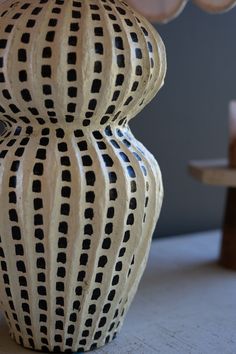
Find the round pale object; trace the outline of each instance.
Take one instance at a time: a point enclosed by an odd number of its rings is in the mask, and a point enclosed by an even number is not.
[[[147,1],[139,0],[128,0],[127,2],[151,21],[155,21],[165,23],[171,20],[180,14],[184,8],[187,2],[187,0],[145,0]]]
[[[236,5],[236,1],[234,0],[194,0],[194,3],[198,5],[202,10],[213,13],[224,12],[229,10],[235,6]]]

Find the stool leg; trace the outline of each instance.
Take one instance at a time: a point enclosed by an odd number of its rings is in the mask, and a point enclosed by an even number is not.
[[[225,267],[236,271],[236,188],[229,188],[227,192],[226,208],[223,229],[223,235],[221,251],[220,264]]]

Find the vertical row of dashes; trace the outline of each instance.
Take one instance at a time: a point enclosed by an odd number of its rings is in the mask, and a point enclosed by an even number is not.
[[[74,121],[76,112],[78,97],[78,91],[77,84],[78,76],[77,69],[78,71],[79,61],[78,54],[76,50],[78,45],[79,45],[78,41],[78,37],[80,29],[80,25],[79,23],[81,16],[81,1],[73,1],[71,11],[71,21],[69,25],[69,30],[67,58],[66,56],[65,59],[67,62],[67,95],[68,96],[67,111],[65,118],[67,123],[70,123]]]
[[[93,134],[94,141],[97,146],[99,150],[99,155],[103,162],[105,168],[106,174],[105,178],[108,184],[105,193],[107,193],[108,201],[104,211],[105,213],[105,225],[101,244],[99,245],[100,249],[100,256],[98,260],[97,267],[97,271],[95,281],[97,283],[102,287],[103,283],[109,281],[106,277],[109,274],[108,269],[109,250],[111,249],[112,245],[115,241],[112,237],[114,229],[113,220],[115,213],[115,202],[118,196],[116,188],[117,176],[116,172],[114,170],[114,162],[107,148],[106,139],[102,133],[98,131],[94,131]],[[96,348],[97,342],[101,337],[107,323],[107,314],[110,308],[107,307],[106,304],[107,299],[105,298],[100,302],[100,306],[105,302],[102,309],[102,313],[97,313],[98,319],[95,329],[93,340],[93,348]],[[98,310],[96,306],[96,297],[95,302],[90,305],[89,310],[92,315]],[[109,298],[110,294],[109,292],[108,296]]]
[[[120,104],[121,90],[123,86],[124,88],[125,78],[126,59],[125,57],[124,42],[123,38],[124,34],[120,18],[116,16],[117,9],[114,5],[113,6],[114,2],[108,5],[108,2],[102,0],[103,4],[104,10],[108,15],[110,21],[112,25],[112,37],[111,35],[112,46],[114,49],[116,57],[114,71],[117,72],[115,78],[112,98],[111,103],[106,109],[105,115],[101,120],[100,124],[104,125],[110,120],[115,121],[119,118],[121,114],[121,110],[119,110]],[[126,118],[122,118],[123,121]]]
[[[0,237],[0,255],[1,265],[2,279],[4,286],[4,290],[1,292],[5,291],[8,301],[7,308],[9,307],[11,313],[7,314],[9,313],[6,310],[4,313],[7,320],[8,326],[9,324],[10,331],[13,336],[16,336],[16,332],[18,337],[14,339],[19,339],[19,341],[23,346],[23,339],[21,333],[21,329],[19,325],[18,318],[15,307],[12,295],[11,289],[11,285],[8,273],[8,268],[2,243],[1,235]],[[10,327],[13,325],[14,329]],[[11,315],[11,321],[10,319],[9,315],[10,317]]]
[[[60,5],[61,1],[55,1],[55,5],[52,4],[50,11],[50,16],[48,16],[48,26],[46,34],[45,32],[45,37],[42,42],[43,43],[42,52],[42,61],[41,70],[42,84],[42,88],[44,99],[44,105],[46,112],[48,118],[51,123],[57,123],[58,121],[55,110],[55,104],[53,98],[53,87],[52,82],[53,68],[52,68],[54,59],[52,48],[53,48],[53,44],[55,40],[56,32],[58,24],[58,17],[61,11]],[[43,125],[45,122],[43,118],[38,118],[38,122]]]
[[[117,261],[115,265],[114,275],[112,283],[113,287],[119,283],[119,272],[121,272],[123,268],[123,264],[122,259],[125,255],[126,251],[127,243],[130,239],[132,231],[132,226],[134,223],[134,216],[133,211],[136,207],[136,199],[132,196],[129,200],[129,208],[126,222],[126,226],[124,231],[123,240],[120,246],[118,257]],[[130,193],[131,195],[136,192],[136,175],[133,168],[130,171],[130,162],[129,158],[122,147],[121,139],[123,135],[122,131],[118,129],[110,134],[110,142],[115,150],[120,160],[122,165],[124,165],[125,172],[130,181]],[[117,327],[119,326],[120,322],[116,320],[122,315],[121,302],[122,304],[123,299],[121,298],[117,307],[114,313],[113,320],[110,326],[109,331],[115,335]],[[129,145],[129,142],[127,140],[126,145]]]
[[[57,256],[56,263],[57,261],[56,278],[56,299],[55,297],[56,305],[55,330],[55,334],[54,338],[56,345],[53,350],[55,351],[59,351],[63,342],[64,330],[65,303],[66,279],[70,276],[67,272],[68,256],[67,252],[68,246],[69,222],[70,207],[72,177],[71,172],[71,163],[68,149],[68,145],[64,130],[59,127],[56,131],[57,145],[58,157],[61,163],[59,169],[59,177],[60,192],[59,203],[58,207],[60,212],[58,225],[57,226],[56,235],[58,235],[56,248],[57,252]]]
[[[17,52],[17,59],[18,61],[17,66],[19,71],[18,78],[19,91],[20,97],[22,101],[21,105],[24,111],[28,111],[31,115],[37,115],[38,113],[37,109],[34,108],[32,104],[32,93],[29,89],[29,83],[28,78],[30,75],[30,73],[27,73],[27,64],[29,60],[29,49],[32,44],[31,41],[31,31],[34,26],[36,22],[35,19],[42,9],[42,7],[34,8],[28,3],[23,4],[23,10],[24,10],[23,14],[28,13],[28,21],[24,24],[24,28],[22,25],[22,33],[19,33],[20,37],[20,45]],[[20,115],[19,119],[25,124],[29,124],[30,120],[24,115]],[[19,114],[22,112],[14,112]]]
[[[146,43],[148,51],[146,52],[149,54],[150,66],[150,70],[149,81],[151,82],[153,79],[154,66],[155,66],[153,51],[153,47],[150,40],[149,34],[146,28],[141,24],[140,25],[140,20],[139,22],[142,32],[146,39]],[[143,97],[140,103],[140,106],[143,106],[146,98],[146,96],[149,90],[148,91],[148,87],[146,87],[143,94]]]
[[[93,75],[93,79],[91,83],[90,93],[90,97],[88,103],[87,111],[85,115],[86,119],[83,123],[84,126],[90,125],[93,116],[98,104],[98,99],[99,93],[105,88],[102,85],[102,78],[104,62],[104,29],[101,25],[101,17],[99,13],[99,7],[96,1],[89,4],[91,13],[91,17],[93,25],[91,30],[93,31],[92,35],[94,36],[94,43],[93,54],[94,62]]]
[[[20,112],[20,110],[15,104],[10,101],[12,97],[8,89],[7,88],[7,79],[5,75],[4,70],[6,67],[6,57],[4,57],[4,53],[8,45],[8,42],[17,20],[21,16],[22,12],[16,12],[11,18],[7,25],[5,26],[4,31],[4,37],[5,38],[1,37],[0,42],[0,55],[0,84],[4,87],[2,91],[2,96],[6,99],[7,103],[3,105],[0,105],[0,113],[3,115],[5,120],[13,123],[17,123],[17,120],[12,115],[16,114]],[[10,7],[9,12],[7,9],[1,16],[2,17],[6,16],[10,11],[11,9],[15,7],[18,3],[13,3]],[[7,114],[7,110],[8,108],[11,113],[11,115]]]
[[[92,274],[88,274],[87,269],[88,262],[94,260],[90,257],[94,256],[89,252],[92,247],[92,243],[95,242],[94,237],[96,237],[96,232],[94,229],[94,224],[96,196],[96,177],[94,169],[94,161],[91,152],[92,147],[88,145],[87,141],[88,135],[85,136],[82,131],[78,130],[75,133],[77,139],[79,139],[77,143],[79,150],[81,158],[81,163],[86,179],[85,177],[86,182],[84,186],[84,190],[82,194],[83,202],[85,202],[85,207],[83,212],[84,228],[84,233],[82,239],[82,249],[80,255],[80,262],[81,270],[78,275],[79,286],[76,289],[76,295],[81,297],[83,294],[83,286],[88,280]],[[89,308],[87,317],[85,315],[85,323],[83,323],[84,329],[81,334],[81,338],[79,344],[81,349],[82,348],[88,345],[87,341],[91,331],[92,323],[91,312]],[[83,305],[87,308],[87,303]]]
[[[39,321],[41,337],[41,341],[44,346],[48,344],[47,336],[48,334],[47,327],[48,329],[48,319],[47,312],[48,308],[47,301],[47,293],[48,291],[46,287],[47,277],[47,264],[45,256],[45,230],[43,210],[44,210],[43,187],[43,181],[45,170],[45,164],[47,157],[47,146],[49,145],[50,131],[48,128],[44,128],[38,136],[39,140],[38,139],[37,149],[34,157],[32,191],[32,206],[34,222],[34,249],[36,262],[37,282],[37,293],[39,301],[38,303],[39,315],[38,321]]]
[[[18,288],[20,292],[19,296],[22,313],[23,320],[28,337],[28,344],[34,349],[34,343],[32,330],[31,313],[28,288],[28,283],[27,274],[29,270],[25,262],[25,258],[24,239],[25,235],[22,235],[22,231],[20,225],[20,221],[17,210],[17,190],[21,182],[19,178],[18,172],[20,168],[21,159],[29,142],[29,137],[23,138],[18,138],[18,146],[15,151],[15,157],[11,165],[9,177],[9,217],[11,230],[11,234],[14,248],[14,252],[16,261],[16,274],[18,278],[18,282],[19,286]],[[12,141],[13,143],[15,139],[14,138]],[[10,139],[9,143],[11,143]]]

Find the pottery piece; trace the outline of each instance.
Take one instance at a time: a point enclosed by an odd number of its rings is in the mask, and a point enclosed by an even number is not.
[[[88,0],[84,1],[60,0],[5,0],[0,7],[0,119],[6,128],[0,139],[0,291],[1,306],[7,320],[12,338],[22,346],[41,351],[86,351],[100,347],[112,340],[121,327],[125,316],[135,294],[146,264],[152,235],[161,207],[163,192],[161,174],[156,160],[131,133],[128,123],[156,94],[163,84],[166,68],[165,49],[160,37],[149,23],[125,4],[117,0]]]

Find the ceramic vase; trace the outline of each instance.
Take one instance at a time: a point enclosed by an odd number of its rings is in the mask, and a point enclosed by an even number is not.
[[[146,264],[152,235],[160,210],[163,194],[161,175],[158,165],[154,158],[132,134],[129,128],[129,122],[154,96],[162,85],[166,68],[165,51],[162,41],[151,25],[122,2],[115,0],[38,0],[18,1],[6,0],[0,6],[0,119],[5,128],[0,138],[0,290],[1,306],[10,329],[10,334],[15,341],[25,347],[41,351],[67,352],[92,350],[110,342],[119,331],[135,293]]]

